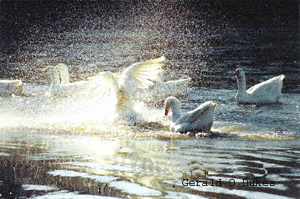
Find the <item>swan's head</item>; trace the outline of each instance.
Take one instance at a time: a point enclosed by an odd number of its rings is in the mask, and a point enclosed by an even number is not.
[[[246,76],[245,75],[245,74],[242,68],[237,68],[235,72],[234,71],[234,76],[235,74],[238,78]]]
[[[42,70],[44,71],[41,71],[44,73],[48,73],[49,74],[53,85],[55,85],[55,86],[60,84],[59,77],[59,71],[55,68],[57,67],[51,66],[48,67]]]
[[[165,116],[167,116],[170,110],[173,109],[180,109],[180,104],[177,98],[171,96],[171,97],[166,98],[164,106],[165,112]]]
[[[66,64],[61,63],[55,66],[59,71],[68,71],[68,68]]]

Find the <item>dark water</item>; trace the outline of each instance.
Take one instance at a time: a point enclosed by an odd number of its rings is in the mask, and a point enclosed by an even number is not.
[[[118,71],[137,61],[164,56],[169,60],[165,67],[167,80],[187,76],[192,77],[187,98],[181,99],[184,112],[196,107],[199,103],[210,100],[218,103],[211,136],[189,137],[171,133],[156,126],[147,125],[134,127],[107,125],[90,108],[82,111],[83,104],[92,103],[91,99],[56,99],[41,97],[0,97],[0,165],[0,193],[2,198],[97,198],[106,197],[135,198],[144,196],[153,198],[299,198],[300,180],[299,172],[300,86],[299,45],[300,37],[298,1],[246,1],[204,0],[200,1],[109,1],[100,3],[96,1],[0,1],[1,18],[0,39],[0,79],[20,79],[24,82],[45,85],[49,83],[49,77],[41,72],[42,68],[64,62],[70,67],[71,82],[83,80],[104,70]],[[247,74],[247,85],[252,85],[279,74],[285,74],[281,104],[266,106],[238,106],[235,101],[236,80],[232,74],[237,67],[243,67]],[[183,186],[184,180],[208,182],[208,186]],[[149,109],[148,116],[154,118],[164,114],[160,108]],[[221,186],[210,186],[211,180],[223,182]],[[259,185],[250,186],[250,182],[261,181]]]
[[[203,86],[213,88],[224,88],[235,89],[235,79],[230,75],[234,69],[241,66],[247,69],[249,85],[275,75],[284,73],[286,77],[283,92],[299,92],[299,28],[298,5],[296,1],[271,1],[247,3],[242,1],[233,2],[221,0],[217,1],[171,1],[147,3],[138,1],[126,2],[107,1],[107,3],[57,1],[59,2],[43,1],[12,1],[16,4],[1,0],[2,19],[1,38],[1,77],[22,78],[26,81],[40,81],[38,67],[64,62],[71,66],[71,74],[78,78],[84,78],[86,73],[94,73],[107,67],[117,67],[130,65],[133,61],[156,57],[164,55],[170,60],[170,68],[176,71],[176,75],[185,74],[193,77],[192,86]],[[201,65],[206,61],[206,66]]]

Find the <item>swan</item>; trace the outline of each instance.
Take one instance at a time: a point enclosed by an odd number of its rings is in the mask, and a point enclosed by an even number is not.
[[[59,70],[64,70],[64,67],[68,67],[64,64],[60,64],[55,66],[56,67],[52,66],[47,67],[42,70],[43,73],[48,73],[50,76],[51,82],[50,87],[49,89],[49,85],[44,85],[28,84],[27,83],[22,95],[32,97],[45,95],[62,96],[71,95],[72,93],[67,94],[66,92],[66,88],[61,87],[62,84],[66,84],[69,83],[69,79],[68,70],[63,72],[62,71],[62,75],[67,73],[67,75],[60,78],[60,75]],[[57,70],[59,65],[63,66]]]
[[[213,124],[214,114],[213,116],[213,111],[214,111],[217,104],[212,102],[213,101],[208,101],[202,104],[195,109],[190,111],[183,115],[181,115],[181,108],[180,103],[177,98],[176,98],[172,96],[167,98],[166,98],[164,106],[165,111],[165,115],[166,117],[171,109],[172,111],[172,123],[169,129],[173,132],[177,132],[184,133],[190,131],[201,131],[206,132],[210,131],[211,128]]]
[[[190,77],[189,77],[181,79],[168,81],[164,82],[160,81],[155,82],[155,84],[147,89],[138,89],[137,93],[136,98],[142,101],[149,103],[151,102],[156,103],[161,101],[161,99],[164,99],[169,96],[182,96],[187,95],[187,91],[188,85],[191,79]]]
[[[97,94],[99,93],[94,91],[98,91],[100,86],[102,86],[101,82],[96,76],[94,77],[88,77],[88,81],[81,81],[73,83],[71,83],[72,84],[76,84],[78,88],[76,89],[79,90],[84,90],[89,93],[90,96],[93,92],[93,94]],[[60,81],[60,86],[70,84],[70,79],[68,66],[65,64],[61,63],[55,66],[55,68],[59,71]]]
[[[46,94],[46,95],[62,97],[66,97],[71,96],[75,94],[80,91],[83,91],[88,87],[89,83],[88,81],[83,81],[71,83],[69,83],[63,82],[66,84],[62,84],[59,77],[60,74],[58,68],[53,66],[49,66],[42,71],[42,72],[47,73],[50,75],[51,83],[49,90]]]
[[[189,83],[191,79],[192,78],[188,77],[186,78],[177,80],[173,80],[165,82],[160,81],[160,78],[156,81],[152,80],[153,84],[149,85],[148,86],[147,88],[143,87],[140,87],[136,88],[135,94],[134,98],[144,102],[148,102],[149,103],[151,102],[156,103],[164,99],[168,96],[182,96],[187,94],[188,83]],[[59,71],[60,75],[61,84],[66,84],[70,83],[69,78],[69,72],[68,68],[66,64],[61,63],[55,66]],[[108,77],[112,83],[114,80],[113,73],[109,74],[108,73],[110,72],[105,72],[101,75],[107,75],[107,79]],[[98,86],[96,82],[100,82],[99,79],[97,81],[97,77],[90,77],[87,79],[95,81],[93,81],[96,86],[94,87]]]
[[[22,94],[23,93],[24,85],[21,80],[0,80],[0,95],[3,96],[8,96],[13,94],[18,95]]]
[[[143,121],[143,117],[134,110],[134,102],[136,94],[138,88],[146,89],[154,85],[154,81],[158,81],[160,77],[159,76],[162,72],[162,66],[165,64],[161,63],[167,59],[163,56],[155,59],[153,59],[142,62],[135,63],[128,67],[123,72],[118,75],[114,73],[107,71],[99,73],[96,77],[88,78],[93,79],[103,78],[106,80],[106,84],[110,83],[112,85],[115,95],[116,102],[115,109],[118,116],[117,119],[128,125],[134,125]]]
[[[282,93],[281,93],[283,82],[285,75],[280,75],[267,80],[253,86],[247,90],[246,89],[246,81],[245,74],[242,68],[238,68],[233,74],[237,76],[238,90],[235,98],[236,98],[237,102],[241,104],[263,104],[278,103]]]

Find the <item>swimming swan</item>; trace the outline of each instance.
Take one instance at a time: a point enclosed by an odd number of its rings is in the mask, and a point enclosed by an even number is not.
[[[253,86],[247,90],[246,89],[246,80],[244,71],[240,68],[237,68],[234,74],[237,76],[238,90],[236,96],[236,101],[241,104],[263,104],[278,103],[282,93],[281,93],[283,82],[285,75],[280,75],[267,80]]]
[[[171,109],[172,111],[172,122],[173,122],[170,127],[171,132],[177,132],[184,133],[190,131],[196,131],[209,132],[213,124],[214,114],[213,116],[213,111],[214,111],[217,104],[210,101],[208,101],[202,104],[195,109],[190,111],[183,115],[181,115],[181,111],[180,102],[176,98],[171,96],[171,97],[166,98],[164,107],[165,111],[165,113],[166,117]]]
[[[85,90],[88,87],[89,83],[88,81],[83,81],[71,83],[64,82],[64,84],[61,83],[59,76],[60,75],[59,71],[56,67],[52,66],[49,66],[43,70],[43,72],[47,72],[50,75],[51,83],[49,90],[47,93],[47,95],[62,97],[66,97],[71,96],[77,93],[77,92]]]
[[[24,87],[24,85],[21,80],[0,80],[0,96],[8,96],[13,94],[18,95],[22,94]]]

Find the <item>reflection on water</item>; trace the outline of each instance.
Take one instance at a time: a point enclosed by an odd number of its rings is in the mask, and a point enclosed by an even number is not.
[[[166,198],[182,197],[193,198],[197,195],[201,198],[219,197],[221,195],[233,198],[238,197],[255,198],[262,196],[267,197],[286,198],[282,196],[299,197],[299,186],[300,182],[299,169],[300,164],[299,157],[300,151],[297,140],[285,141],[254,141],[238,138],[192,139],[176,139],[164,140],[144,138],[129,138],[102,139],[97,135],[61,134],[51,134],[35,131],[23,131],[7,130],[1,136],[5,137],[7,141],[1,143],[1,191],[2,197],[61,197],[76,198],[94,195],[111,196],[115,197],[142,196]],[[201,181],[198,186],[186,185],[183,180],[188,181]],[[79,141],[83,143],[92,143],[79,145]],[[97,140],[94,144],[91,140]]]

